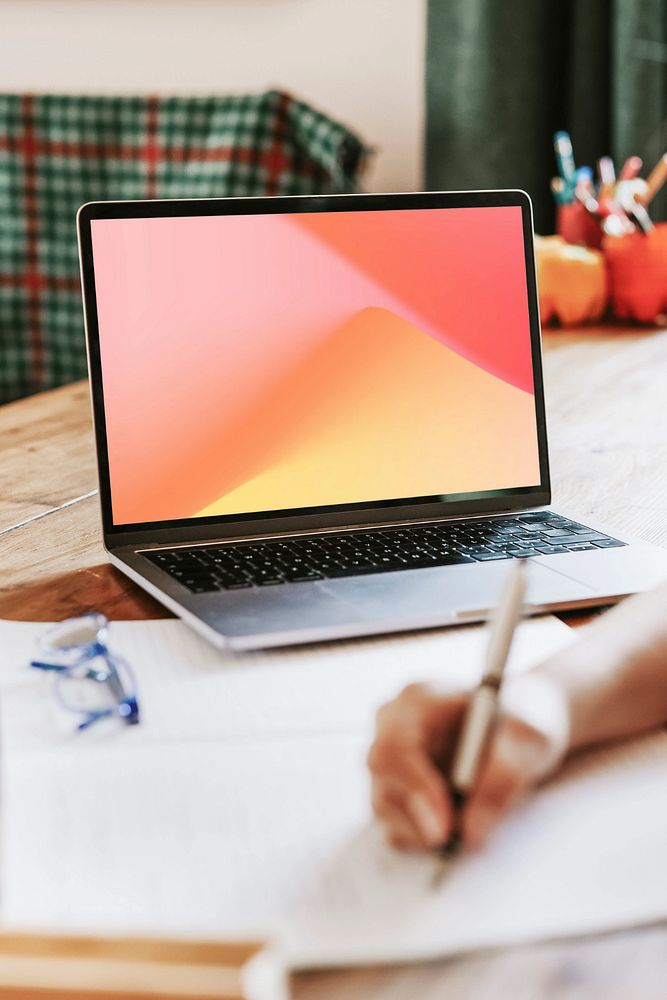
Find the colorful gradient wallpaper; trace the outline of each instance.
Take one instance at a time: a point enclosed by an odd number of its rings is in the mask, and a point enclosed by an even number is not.
[[[495,490],[539,484],[540,479],[521,215],[519,207],[497,207],[93,221],[92,232],[114,524],[156,521]]]

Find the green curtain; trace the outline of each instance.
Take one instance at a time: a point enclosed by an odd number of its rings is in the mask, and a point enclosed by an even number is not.
[[[548,182],[555,172],[552,138],[554,131],[565,128],[572,136],[576,163],[594,165],[599,157],[609,152],[619,166],[632,153],[643,157],[648,172],[667,148],[667,0],[428,0],[426,184],[428,189],[523,187],[534,200],[536,229],[544,233],[553,231],[554,210]],[[667,191],[651,205],[655,220],[667,218]]]

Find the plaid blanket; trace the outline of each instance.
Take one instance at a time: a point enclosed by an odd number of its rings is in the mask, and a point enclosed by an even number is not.
[[[86,376],[86,370],[75,223],[77,207],[90,200],[335,193],[354,189],[366,152],[359,139],[342,126],[284,93],[272,91],[259,96],[193,98],[0,95],[0,403]]]

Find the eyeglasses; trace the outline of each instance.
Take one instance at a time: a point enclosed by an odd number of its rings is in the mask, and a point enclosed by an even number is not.
[[[56,696],[62,707],[82,717],[77,729],[85,730],[101,719],[116,717],[128,725],[139,724],[140,716],[133,675],[127,663],[108,648],[108,619],[100,613],[91,613],[63,621],[48,632],[40,643],[37,656],[30,661],[30,667],[44,671],[51,671],[57,674],[55,689]]]

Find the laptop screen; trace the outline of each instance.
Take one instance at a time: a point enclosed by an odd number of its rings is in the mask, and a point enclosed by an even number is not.
[[[402,500],[444,500],[540,486],[540,470],[522,215],[520,206],[477,207],[109,219],[91,221],[112,512],[114,525],[272,512],[301,512]]]

